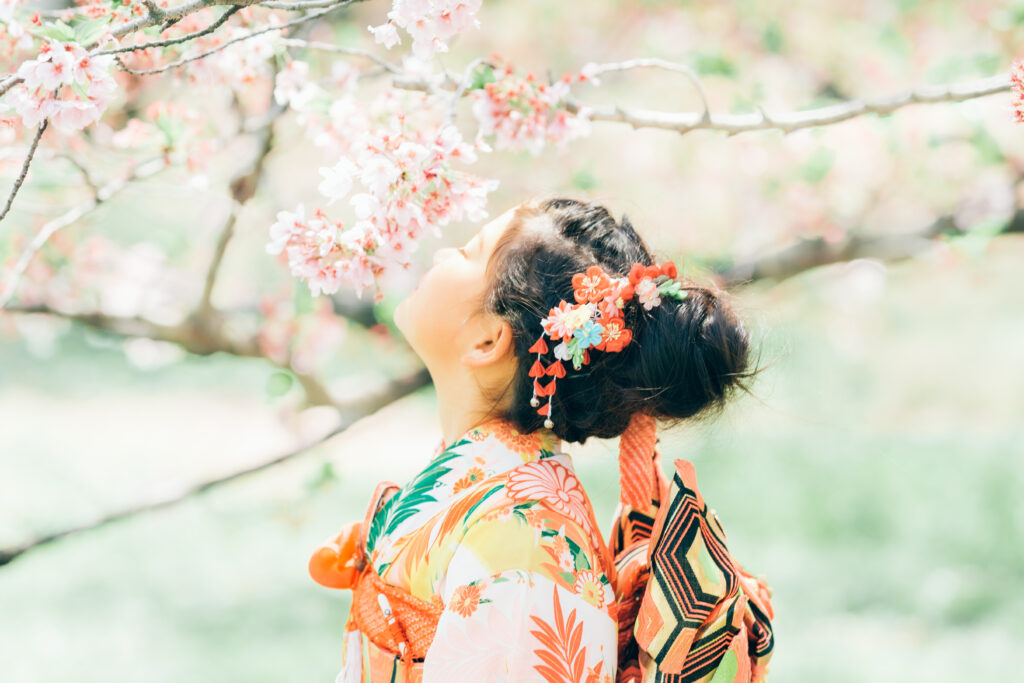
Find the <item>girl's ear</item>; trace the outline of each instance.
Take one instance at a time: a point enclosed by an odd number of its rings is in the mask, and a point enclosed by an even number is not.
[[[471,349],[461,357],[461,362],[465,365],[471,367],[483,367],[500,361],[513,351],[513,330],[508,321],[494,314],[490,314],[486,316],[478,316],[479,323]]]

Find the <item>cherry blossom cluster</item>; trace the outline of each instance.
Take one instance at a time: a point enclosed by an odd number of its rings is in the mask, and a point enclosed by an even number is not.
[[[269,61],[280,49],[280,31],[269,31],[231,44],[201,59],[188,62],[185,68],[189,82],[210,85],[250,83],[264,79],[271,74]],[[200,54],[241,36],[247,35],[253,30],[242,26],[229,26],[217,33],[195,39],[189,52],[190,55]],[[280,25],[282,21],[277,13],[271,13],[266,16],[266,25],[271,26]]]
[[[429,60],[438,52],[448,52],[448,40],[460,32],[472,27],[479,28],[480,22],[476,17],[483,0],[394,0],[393,6],[387,15],[389,21],[378,26],[368,26],[376,42],[382,44],[388,49],[401,42],[397,28],[402,27],[412,38],[412,50],[416,57],[422,60]]]
[[[33,45],[32,35],[27,31],[25,26],[14,18],[14,11],[20,0],[0,0],[0,56],[7,58],[13,57],[14,53],[20,50],[30,50]]]
[[[383,298],[378,278],[389,266],[409,267],[409,257],[428,228],[440,236],[440,227],[455,219],[481,220],[486,217],[486,195],[498,187],[498,180],[479,178],[452,168],[452,162],[474,163],[477,149],[490,150],[481,140],[466,144],[455,126],[446,123],[433,131],[406,124],[406,114],[393,114],[386,125],[361,133],[352,144],[352,155],[342,157],[334,166],[318,169],[323,179],[317,189],[332,203],[347,196],[357,182],[364,188],[349,199],[358,220],[347,229],[341,221],[331,221],[320,208],[307,217],[302,203],[295,212],[281,211],[271,228],[266,253],[284,255],[292,275],[306,281],[314,295],[335,293],[344,282],[354,286],[359,297],[365,289],[375,289],[375,302]]]
[[[1013,62],[1010,71],[1010,79],[1013,96],[1012,103],[1016,122],[1024,123],[1024,59],[1018,59]]]
[[[571,361],[574,369],[578,370],[590,361],[589,348],[617,353],[631,342],[633,334],[625,325],[623,310],[627,302],[635,296],[646,311],[662,304],[662,296],[681,300],[688,296],[677,277],[676,264],[668,261],[658,265],[633,264],[628,277],[611,278],[600,266],[594,265],[572,277],[575,304],[563,300],[540,321],[544,332],[528,350],[538,354],[528,374],[534,379],[531,406],[537,408],[540,404],[538,397],[548,396],[548,402],[537,411],[546,417],[544,425],[552,429],[551,404],[557,380],[567,374],[561,361]],[[544,336],[560,342],[552,348],[556,360],[545,368],[540,357],[550,351]],[[552,378],[547,385],[541,384],[540,379],[547,376]]]
[[[48,117],[57,127],[68,131],[80,130],[99,119],[116,90],[116,84],[110,73],[114,61],[111,55],[91,56],[77,43],[47,40],[37,58],[28,60],[21,64],[16,74],[25,80],[10,91],[9,98],[25,126],[35,126]]]
[[[481,80],[486,81],[468,92],[473,101],[472,110],[483,135],[494,135],[494,149],[528,150],[536,156],[549,142],[563,149],[570,140],[591,133],[590,107],[583,106],[574,114],[567,109],[566,100],[572,82],[585,81],[592,77],[582,72],[575,75],[567,73],[554,83],[543,83],[530,71],[524,76],[516,73],[514,65],[493,54],[492,59],[498,68],[485,67]]]

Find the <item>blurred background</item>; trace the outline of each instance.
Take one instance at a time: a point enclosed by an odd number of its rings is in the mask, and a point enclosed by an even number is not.
[[[725,527],[731,553],[772,586],[776,645],[768,680],[786,682],[1013,680],[1018,674],[1024,593],[1024,132],[1004,93],[958,103],[921,104],[792,133],[670,132],[595,121],[592,134],[559,151],[482,154],[472,172],[502,181],[487,203],[492,218],[534,193],[559,192],[603,202],[618,217],[625,213],[661,257],[678,262],[685,273],[726,284],[768,371],[715,422],[662,433],[664,465],[680,457],[694,462],[702,493]],[[13,305],[0,315],[0,577],[0,681],[333,681],[349,596],[317,586],[305,571],[315,546],[362,513],[377,480],[405,481],[426,463],[440,437],[434,393],[421,381],[369,408],[345,403],[400,377],[416,377],[420,366],[393,327],[390,313],[423,272],[437,246],[461,244],[481,226],[465,221],[422,243],[413,269],[392,280],[379,304],[346,292],[316,299],[263,249],[276,212],[316,203],[317,167],[334,162],[303,135],[301,119],[288,111],[278,121],[258,190],[237,218],[211,301],[219,311],[259,311],[237,323],[259,339],[254,353],[232,353],[134,332],[124,319],[169,320],[197,298],[228,209],[224,186],[233,151],[211,159],[207,181],[184,167],[138,182],[65,229],[33,261]],[[787,112],[999,74],[1024,52],[1024,3],[893,0],[868,2],[562,2],[483,0],[480,29],[461,34],[441,61],[456,72],[476,56],[496,52],[537,73],[578,70],[582,64],[656,56],[688,65],[700,75],[712,112]],[[0,234],[0,263],[10,264],[38,224],[81,199],[76,168],[43,159],[34,169]],[[573,89],[580,101],[673,111],[700,111],[697,93],[680,74],[631,69]],[[566,446],[607,531],[617,497],[616,440]],[[316,24],[309,38],[385,52],[362,27],[382,23],[389,5],[369,1]],[[49,310],[56,293],[88,293],[74,315]],[[3,158],[3,188],[17,175],[21,152]],[[320,53],[309,59],[323,73],[341,56]],[[203,106],[199,87],[176,94],[191,106]],[[98,146],[81,154],[100,167],[110,160]],[[467,102],[458,123],[472,137]],[[247,98],[269,97],[256,82]]]

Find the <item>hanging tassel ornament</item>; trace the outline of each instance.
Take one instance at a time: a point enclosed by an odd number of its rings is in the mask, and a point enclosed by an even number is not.
[[[530,401],[530,405],[536,408],[539,404],[537,388],[539,386],[537,378],[545,376],[545,369],[540,359],[541,355],[548,352],[548,347],[542,334],[534,344],[529,349],[529,353],[537,353],[537,358],[530,370],[529,376],[534,378],[534,388],[533,395]]]

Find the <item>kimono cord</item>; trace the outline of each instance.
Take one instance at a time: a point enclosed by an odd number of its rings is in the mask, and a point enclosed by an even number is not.
[[[653,451],[657,441],[657,425],[655,419],[648,415],[638,412],[633,415],[627,428],[620,437],[619,465],[620,471],[620,502],[637,510],[645,510],[651,505],[656,480],[655,465],[653,458]]]

